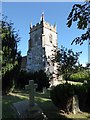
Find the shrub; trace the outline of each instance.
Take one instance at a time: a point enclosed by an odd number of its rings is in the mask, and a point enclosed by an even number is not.
[[[35,71],[34,76],[36,76],[35,81],[38,85],[38,90],[42,90],[44,86],[45,87],[48,88],[50,84],[49,83],[49,79],[46,74],[43,70],[38,71],[40,72],[36,72]]]
[[[3,77],[2,75],[2,88],[3,94],[7,94],[11,88],[13,83],[13,79],[12,74],[13,76],[13,70],[9,71],[7,71]]]
[[[16,81],[18,74],[19,70],[19,66],[17,65],[12,68],[14,69],[8,70],[7,71],[2,77],[2,88],[3,94],[7,94],[8,92],[13,91],[14,87],[15,87]]]
[[[53,103],[59,108],[65,110],[66,105],[68,98],[74,95],[74,90],[72,85],[68,84],[59,84],[61,85],[57,85],[57,86],[52,89],[54,90],[51,90],[51,94],[50,95]]]
[[[80,109],[84,109],[85,105],[86,105],[87,93],[87,87],[84,85],[80,85],[78,84],[73,86],[75,87],[74,90],[75,94],[79,95],[78,96],[79,101],[79,105]]]
[[[50,95],[53,103],[60,109],[64,110],[65,111],[68,99],[69,99],[74,95],[78,95],[78,96],[80,103],[80,107],[81,109],[85,101],[84,99],[87,97],[83,97],[87,94],[86,87],[83,85],[73,85],[66,83],[64,84],[60,84],[53,88],[51,91]]]
[[[69,80],[79,82],[84,82],[84,80],[90,80],[90,76],[89,75],[90,73],[86,71],[82,71],[82,72],[75,73],[70,76],[69,79]]]
[[[24,88],[26,87],[24,86],[28,84],[30,79],[32,79],[32,74],[30,73],[25,72],[27,71],[20,71],[18,76],[16,88]]]
[[[88,81],[86,86],[87,88],[87,99],[86,103],[88,107],[89,111],[90,109],[90,81]]]
[[[42,90],[44,86],[45,87],[48,88],[49,86],[49,79],[44,71],[40,70],[39,72],[32,73],[24,71],[21,71],[19,74],[17,82],[17,87],[20,88],[25,88],[25,85],[27,85],[29,81],[30,80],[34,80],[34,82],[38,84],[38,90]]]

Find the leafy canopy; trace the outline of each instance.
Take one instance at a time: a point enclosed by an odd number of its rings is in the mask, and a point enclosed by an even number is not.
[[[1,51],[2,55],[1,53],[2,57],[2,72],[5,73],[7,73],[5,72],[9,70],[12,69],[15,64],[18,64],[18,61],[20,57],[20,51],[18,51],[18,43],[20,40],[20,38],[18,34],[15,30],[15,28],[13,28],[13,24],[10,20],[10,22],[7,21],[7,17],[5,16],[4,15],[1,22],[0,20],[0,27],[1,25],[0,30],[0,34],[1,32],[0,36],[2,41],[2,53]]]
[[[87,29],[85,33],[80,36],[82,37],[77,37],[73,40],[71,44],[73,44],[75,42],[77,44],[78,44],[82,45],[84,41],[89,39],[90,42],[90,27],[88,30],[88,22],[90,25],[90,1],[88,2],[87,2],[81,5],[82,4],[77,4],[73,5],[72,9],[67,19],[67,26],[70,27],[72,26],[72,23],[77,21],[77,29],[82,29],[83,30]]]
[[[78,52],[74,53],[72,49],[68,49],[62,46],[61,45],[61,49],[57,51],[57,54],[55,59],[58,64],[59,64],[59,68],[60,74],[64,74],[66,79],[68,79],[69,76],[73,73],[77,71],[80,66],[79,61],[78,62],[79,57],[82,52]]]

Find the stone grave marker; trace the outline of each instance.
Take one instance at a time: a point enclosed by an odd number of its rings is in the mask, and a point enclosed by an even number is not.
[[[34,94],[37,87],[37,84],[34,84],[34,80],[30,80],[29,83],[29,85],[25,85],[25,90],[29,90],[29,99],[30,105],[34,105]]]
[[[25,85],[25,89],[28,90],[29,90],[29,100],[24,100],[19,102],[13,103],[11,107],[14,113],[14,115],[13,113],[14,118],[18,119],[19,118],[23,120],[25,120],[27,118],[31,120],[37,120],[35,119],[40,120],[47,120],[46,114],[45,116],[44,114],[40,107],[35,103],[34,98],[34,94],[36,87],[37,89],[37,85],[36,83],[35,85],[33,80],[30,80],[29,83],[29,85]]]
[[[44,95],[47,91],[46,87],[43,87],[43,93]]]

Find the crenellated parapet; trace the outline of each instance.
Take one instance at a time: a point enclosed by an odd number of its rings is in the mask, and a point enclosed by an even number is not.
[[[30,26],[30,33],[36,31],[38,29],[42,28],[42,23],[40,23],[42,22],[38,23],[32,26]]]
[[[47,22],[43,21],[41,21],[41,22],[36,24],[32,26],[30,26],[30,33],[36,31],[38,29],[42,28],[43,27],[48,29],[56,33],[56,25],[52,25]]]
[[[44,27],[54,32],[56,32],[56,25],[52,25],[47,22],[44,22]]]

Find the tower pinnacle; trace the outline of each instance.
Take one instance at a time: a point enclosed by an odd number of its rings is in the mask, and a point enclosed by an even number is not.
[[[32,23],[30,23],[30,28],[32,28]]]
[[[42,15],[40,21],[44,21],[44,12],[43,10]]]

